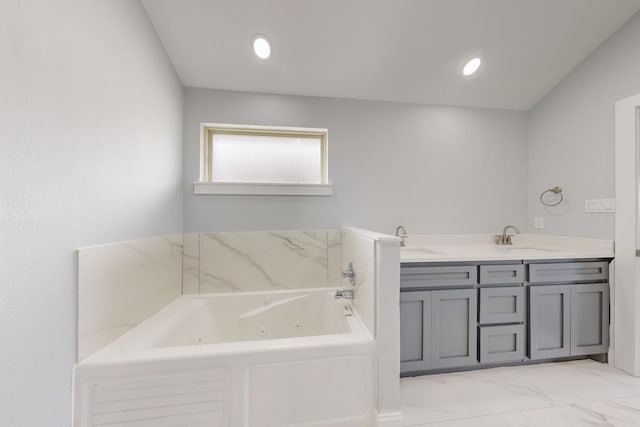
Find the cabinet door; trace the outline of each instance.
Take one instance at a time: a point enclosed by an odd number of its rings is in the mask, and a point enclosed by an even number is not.
[[[477,289],[473,289],[432,291],[432,335],[431,339],[432,347],[431,353],[432,359],[431,367],[434,369],[475,365],[477,361]]]
[[[430,350],[431,332],[431,296],[432,292],[424,291],[400,292],[400,341],[401,349],[400,353],[401,365],[400,367],[401,373],[416,371],[426,370],[431,368]]]
[[[529,291],[529,302],[530,306],[529,319],[530,357],[533,360],[551,358],[566,357],[570,355],[570,302],[571,286],[563,285],[561,286],[530,286]]]
[[[608,351],[609,339],[609,284],[603,284],[595,284],[575,285],[571,286],[571,355],[583,355],[604,353]]]

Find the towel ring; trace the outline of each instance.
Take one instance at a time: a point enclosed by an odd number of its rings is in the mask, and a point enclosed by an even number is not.
[[[545,206],[551,207],[556,206],[558,206],[563,200],[562,188],[560,187],[555,187],[548,189],[541,193],[540,196],[540,202]],[[552,193],[556,195],[559,195],[559,199],[555,202],[553,202],[545,201],[545,195],[548,193]]]

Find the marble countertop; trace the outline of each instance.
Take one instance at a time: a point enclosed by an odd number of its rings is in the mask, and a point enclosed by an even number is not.
[[[593,239],[532,234],[520,234],[512,237],[513,245],[497,245],[494,241],[494,235],[411,235],[405,239],[405,247],[401,248],[400,258],[402,263],[432,262],[483,261],[516,260],[577,259],[600,258],[614,258],[614,242],[611,240]]]

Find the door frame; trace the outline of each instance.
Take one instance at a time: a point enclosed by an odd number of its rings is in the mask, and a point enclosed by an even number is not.
[[[640,259],[636,255],[636,251],[640,249],[638,215],[640,211],[638,204],[639,179],[640,173],[639,150],[640,94],[616,102],[615,107],[615,198],[616,202],[615,219],[615,257],[611,287],[611,309],[613,313],[611,324],[609,360],[615,367],[635,376],[640,376],[640,291],[638,287],[640,280],[640,272],[638,265]]]

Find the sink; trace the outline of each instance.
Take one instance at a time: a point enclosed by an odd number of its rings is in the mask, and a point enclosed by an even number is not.
[[[433,254],[441,254],[443,253],[424,246],[407,246],[405,247],[401,247],[401,253],[404,255],[413,256],[417,256]]]
[[[525,246],[498,246],[499,250],[505,253],[517,254],[520,256],[533,256],[549,254],[555,252],[554,250]]]
[[[533,251],[550,252],[554,252],[554,250],[538,248],[537,247],[519,246],[500,246],[503,250],[508,251],[513,251],[526,250]]]

